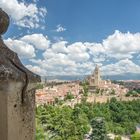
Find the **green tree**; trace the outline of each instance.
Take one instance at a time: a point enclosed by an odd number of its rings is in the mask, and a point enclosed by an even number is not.
[[[105,124],[105,122],[103,118],[101,118],[97,117],[99,118],[94,118],[91,122],[92,132],[91,136],[91,140],[107,140],[107,134]]]
[[[111,95],[115,95],[116,94],[114,89],[112,89],[110,93]]]
[[[66,96],[65,99],[65,100],[69,100],[74,99],[74,98],[73,94],[69,91]]]
[[[136,132],[135,134],[131,135],[131,140],[140,140],[140,133]]]
[[[39,123],[36,128],[36,140],[45,140],[45,133],[43,128]]]
[[[43,89],[43,84],[42,83],[38,83],[36,86],[36,89]]]
[[[98,87],[96,90],[96,94],[99,94],[100,93],[100,89]]]
[[[85,98],[80,104],[76,104],[73,108],[66,106],[62,106],[58,104],[57,106],[48,105],[38,106],[36,109],[36,130],[36,138],[40,140],[44,138],[45,136],[45,140],[47,135],[50,140],[82,140],[84,139],[84,135],[89,133],[90,126],[92,126],[93,131],[91,136],[97,138],[93,140],[99,140],[100,137],[104,138],[105,137],[106,139],[106,133],[112,133],[120,135],[124,134],[125,135],[131,135],[135,138],[138,134],[133,134],[136,130],[136,125],[139,124],[140,120],[140,101],[139,99],[131,101],[118,101],[114,98],[112,98],[109,102],[105,103],[94,103],[96,104],[86,102]],[[103,140],[105,139],[100,139]]]
[[[83,95],[85,96],[89,95],[88,94],[89,89],[88,84],[89,83],[85,82],[82,84],[83,88],[83,92],[84,90]]]
[[[113,139],[116,140],[122,140],[121,136],[117,136]]]

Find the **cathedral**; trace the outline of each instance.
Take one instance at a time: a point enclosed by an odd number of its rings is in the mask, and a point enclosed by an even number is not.
[[[96,89],[97,88],[99,87],[102,81],[101,78],[99,67],[100,66],[96,65],[95,68],[94,72],[89,76],[88,75],[87,80],[89,84],[89,90],[90,92],[94,92]]]
[[[87,78],[87,82],[88,81],[90,86],[97,87],[100,85],[101,79],[99,67],[100,66],[96,65],[95,69],[92,75],[91,75]]]
[[[89,76],[88,76],[86,80],[89,84],[89,92],[91,93],[95,93],[96,91],[96,89],[103,89],[103,90],[107,92],[105,93],[111,93],[112,91],[116,91],[114,92],[118,94],[123,93],[127,93],[128,91],[128,89],[124,88],[124,87],[117,84],[112,83],[111,80],[103,80],[101,79],[100,70],[98,65],[96,65],[95,68],[94,72]]]

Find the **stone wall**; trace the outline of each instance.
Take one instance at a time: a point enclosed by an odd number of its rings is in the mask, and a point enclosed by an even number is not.
[[[1,37],[1,35],[5,33],[8,27],[9,23],[9,18],[7,14],[3,11],[0,8],[0,62],[0,140],[35,140],[35,87],[37,82],[40,82],[40,77],[31,72],[24,67],[20,61],[16,53],[10,50],[4,43]]]

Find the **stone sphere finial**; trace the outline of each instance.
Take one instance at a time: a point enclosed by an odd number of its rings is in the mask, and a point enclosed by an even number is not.
[[[5,13],[0,7],[0,35],[4,34],[7,30],[10,22],[9,15],[8,17],[7,13]]]

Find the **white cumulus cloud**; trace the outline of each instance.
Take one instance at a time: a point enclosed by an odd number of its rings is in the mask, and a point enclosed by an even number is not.
[[[102,67],[101,68],[104,75],[114,75],[128,73],[140,73],[140,66],[136,64],[131,60],[127,59],[122,59],[124,60],[121,60],[113,64],[109,64]]]
[[[68,42],[64,41],[60,41],[58,42],[57,42],[53,44],[52,45],[52,51],[56,53],[67,53],[68,52],[68,48],[67,50],[66,45]]]
[[[22,58],[32,58],[36,56],[34,47],[31,45],[25,42],[18,40],[13,40],[9,38],[10,39],[8,39],[4,41],[9,48],[15,52]]]
[[[10,1],[4,0],[0,0],[0,7],[10,15],[16,25],[23,27],[32,28],[37,28],[41,25],[39,25],[40,21],[40,16],[45,17],[47,13],[47,10],[44,8],[38,8],[36,4],[32,3],[28,4],[24,1],[25,2],[21,2],[18,0],[8,0]]]
[[[50,40],[48,40],[48,37],[43,35],[44,34],[30,34],[32,35],[27,35],[23,36],[20,40],[21,40],[30,44],[34,45],[37,49],[44,50],[48,48],[49,48],[50,42]]]
[[[43,76],[47,74],[46,71],[47,70],[42,69],[38,66],[26,65],[27,68],[34,73],[39,74],[37,75]]]
[[[56,30],[54,31],[58,32],[62,32],[66,31],[66,28],[62,27],[60,24],[56,26]]]
[[[123,33],[119,31],[116,30],[114,34],[109,36],[107,36],[109,37],[102,42],[104,43],[102,43],[105,50],[111,58],[112,57],[117,58],[117,59],[128,58],[132,58],[133,56],[133,54],[140,52],[140,33],[137,33],[133,34],[129,32],[125,33]]]
[[[38,74],[43,73],[41,74],[54,75],[67,75],[76,74],[74,75],[83,74],[91,74],[94,69],[96,63],[101,66],[102,74],[107,75],[111,75],[127,73],[140,73],[139,59],[140,49],[140,33],[123,33],[119,31],[115,31],[112,35],[110,35],[100,43],[94,42],[75,42],[70,44],[68,41],[60,40],[54,43],[48,39],[48,37],[42,34],[36,34],[26,35],[18,39],[8,39],[4,42],[12,49],[18,53],[23,58],[33,58],[29,60],[29,67],[32,71],[36,71]],[[39,53],[35,54],[36,50]],[[34,66],[30,65],[31,62]],[[35,57],[36,54],[36,59]],[[138,60],[136,61],[133,60]]]
[[[83,62],[87,61],[90,57],[90,55],[88,54],[86,46],[81,42],[78,42],[74,43],[68,46],[67,48],[69,53],[68,54],[69,59],[73,60],[77,62]]]
[[[48,39],[48,37],[41,34],[33,34],[29,35],[26,35],[20,38],[16,39],[9,38],[4,40],[4,41],[8,47],[17,53],[20,57],[24,59],[27,58],[31,58],[36,56],[35,52],[37,52],[34,50],[47,50],[45,49],[49,48],[50,42]]]

